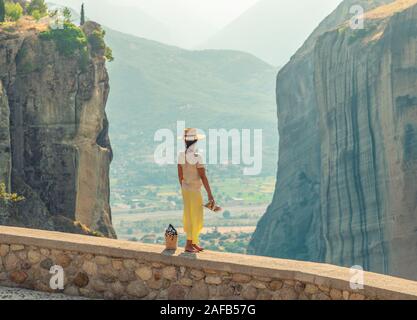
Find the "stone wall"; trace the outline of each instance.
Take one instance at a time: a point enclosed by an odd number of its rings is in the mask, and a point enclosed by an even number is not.
[[[165,251],[163,246],[141,244],[130,242],[62,233],[10,227],[0,227],[0,286],[17,287],[49,292],[53,292],[50,286],[51,270],[54,266],[62,266],[64,273],[64,289],[55,291],[74,296],[83,296],[91,298],[118,299],[244,299],[278,300],[303,299],[363,300],[368,299],[417,299],[417,282],[364,272],[364,290],[350,290],[349,281],[351,277],[350,270],[330,265],[224,253],[206,252],[197,255],[185,253],[181,250],[174,251]]]

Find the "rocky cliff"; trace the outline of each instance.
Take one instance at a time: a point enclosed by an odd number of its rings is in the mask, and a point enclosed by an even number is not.
[[[108,237],[116,237],[112,227],[109,200],[109,167],[112,157],[112,152],[107,133],[108,125],[105,109],[106,102],[109,91],[109,81],[102,52],[81,41],[77,31],[72,30],[64,34],[70,38],[61,39],[45,36],[49,26],[23,18],[17,25],[1,27],[0,33],[0,182],[4,182],[10,190],[24,196],[26,200],[0,214],[0,224],[83,233],[75,221]],[[84,28],[85,40],[100,27],[93,23],[87,23]],[[83,44],[85,48],[70,51],[72,39]]]
[[[358,1],[344,1],[319,27],[280,73],[277,82],[277,94],[280,137],[280,157],[277,186],[273,201],[264,217],[260,221],[249,248],[251,253],[304,260],[323,261],[346,266],[360,265],[368,270],[416,279],[417,247],[417,185],[416,181],[417,157],[417,1],[413,0],[393,1],[359,1],[367,11],[365,18],[365,29],[352,31],[345,22],[349,16],[347,9]]]

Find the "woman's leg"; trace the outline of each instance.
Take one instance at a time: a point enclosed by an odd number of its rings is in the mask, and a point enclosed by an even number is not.
[[[191,206],[192,236],[192,244],[198,246],[199,244],[199,236],[203,228],[203,198],[201,192],[192,192]]]
[[[184,209],[183,210],[183,220],[184,232],[185,232],[187,236],[187,240],[185,248],[185,250],[191,252],[195,252],[195,248],[192,245],[192,228],[191,207],[191,197],[190,192],[186,190],[182,190],[183,200]]]

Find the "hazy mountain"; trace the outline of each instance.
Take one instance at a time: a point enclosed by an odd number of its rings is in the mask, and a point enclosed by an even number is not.
[[[112,49],[116,60],[108,65],[110,76],[111,91],[108,106],[112,142],[115,152],[115,159],[112,166],[113,176],[126,186],[164,181],[175,178],[175,171],[168,167],[170,173],[166,175],[153,161],[153,153],[157,144],[153,139],[156,130],[163,128],[175,129],[177,120],[185,120],[187,125],[207,130],[211,128],[264,129],[264,174],[271,174],[275,172],[277,159],[277,129],[274,87],[277,69],[253,56],[244,52],[215,50],[197,51],[190,51],[110,30],[106,30],[106,41]],[[115,188],[120,185],[113,183]]]
[[[124,188],[141,184],[153,184],[176,181],[175,172],[172,168],[161,168],[154,163],[153,154],[157,144],[153,140],[156,130],[163,128],[176,129],[177,121],[186,121],[186,125],[201,128],[207,132],[209,128],[242,129],[263,129],[263,175],[274,175],[276,171],[278,152],[278,135],[276,115],[275,84],[277,69],[248,53],[228,50],[210,50],[192,51],[123,33],[105,27],[107,44],[112,48],[115,61],[107,64],[111,89],[107,108],[110,124],[110,133],[114,154],[114,160],[111,167],[112,185],[113,189]],[[237,167],[230,168],[214,168],[211,173],[232,176],[241,175],[241,168]],[[75,23],[79,20],[79,14],[73,9],[73,19]],[[49,6],[54,9],[60,6]]]
[[[52,2],[58,5],[67,6],[79,12],[82,3],[85,3],[86,14],[90,19],[98,22],[103,25],[105,25],[112,29],[138,36],[156,40],[166,43],[171,43],[173,40],[173,35],[170,27],[161,22],[142,11],[137,6],[129,5],[124,5],[113,0],[53,0]]]
[[[242,12],[252,3],[257,0],[231,0],[226,4],[213,3],[202,0],[197,1],[191,0],[97,0],[57,0],[53,2],[79,10],[81,4],[85,3],[86,14],[93,20],[97,21],[115,30],[157,41],[186,48],[192,48],[217,32]]]
[[[307,37],[315,28],[323,18],[329,14],[340,2],[340,0],[316,0],[312,1],[274,0],[261,0],[234,21],[207,41],[199,46],[199,48],[222,49],[231,49],[249,52],[276,66],[283,66],[302,44]]]

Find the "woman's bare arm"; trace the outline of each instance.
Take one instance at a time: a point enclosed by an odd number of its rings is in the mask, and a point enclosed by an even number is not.
[[[183,170],[181,165],[179,163],[178,168],[178,176],[180,185],[182,188],[183,176]]]
[[[205,168],[198,168],[198,172],[203,184],[206,191],[207,192],[209,201],[214,201],[214,197],[213,197],[209,182],[207,177]]]

